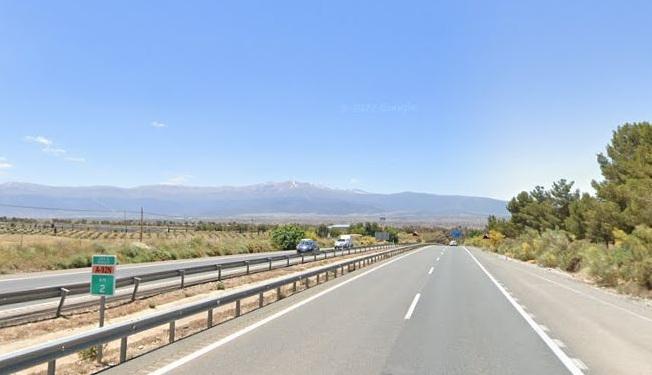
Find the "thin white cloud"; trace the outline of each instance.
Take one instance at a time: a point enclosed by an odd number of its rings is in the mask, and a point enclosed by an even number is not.
[[[65,157],[65,160],[73,162],[81,163],[85,163],[86,161],[86,159],[82,157]]]
[[[153,121],[151,124],[152,127],[157,128],[165,128],[168,126],[165,124],[157,121]]]
[[[177,175],[179,176],[174,176],[165,181],[160,184],[164,185],[182,185],[188,182],[193,176],[191,175]]]
[[[360,182],[358,178],[354,177],[353,177],[349,179],[349,184],[354,185],[360,184],[358,183]]]
[[[57,156],[61,156],[67,153],[67,152],[65,149],[52,147],[47,147],[42,149],[43,152]]]
[[[83,157],[64,156],[68,154],[67,150],[57,146],[55,146],[55,142],[52,140],[43,136],[27,136],[23,138],[26,142],[36,144],[40,146],[42,152],[52,155],[56,157],[63,157],[67,161],[82,163],[86,161]]]
[[[27,142],[40,144],[41,145],[45,147],[49,147],[53,145],[53,141],[49,139],[42,136],[26,136],[25,139]]]
[[[5,171],[9,169],[13,168],[13,164],[9,163],[6,157],[0,157],[0,176],[2,176],[6,175]]]

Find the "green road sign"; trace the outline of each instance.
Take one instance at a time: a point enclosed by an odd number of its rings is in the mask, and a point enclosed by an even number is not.
[[[91,295],[110,296],[114,294],[115,290],[115,275],[95,275],[95,274],[91,276]]]
[[[117,263],[117,258],[113,255],[94,255],[92,258],[92,269],[90,293],[93,295],[106,296],[112,296],[115,292],[115,274]]]
[[[116,265],[117,263],[117,259],[115,255],[93,255],[92,258],[92,264],[95,265]]]

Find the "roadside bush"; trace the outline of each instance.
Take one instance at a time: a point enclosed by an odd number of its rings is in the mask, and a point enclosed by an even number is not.
[[[97,346],[93,346],[86,349],[84,349],[78,352],[78,357],[82,360],[88,361],[92,361],[96,358],[97,354]],[[103,343],[102,348],[103,352],[106,352],[108,345]]]
[[[177,254],[167,250],[157,248],[149,249],[136,246],[129,246],[120,249],[118,252],[118,256],[120,263],[137,263],[157,261],[173,260],[178,259]]]
[[[619,271],[616,259],[619,257],[612,251],[610,251],[601,245],[593,244],[589,244],[582,252],[588,268],[589,273],[595,280],[599,284],[605,286],[616,286],[618,283],[619,275]]]
[[[633,282],[648,289],[652,289],[652,228],[645,226],[638,226],[631,234],[627,234],[620,230],[614,231],[614,237],[616,240],[615,250],[618,255],[618,260],[620,264],[620,276],[624,281]]]
[[[559,261],[558,267],[566,271],[571,272],[577,272],[583,267],[582,249],[590,245],[590,243],[586,241],[572,241],[569,245],[566,251],[560,254],[558,261]]]
[[[90,267],[92,262],[91,256],[79,255],[75,257],[68,263],[68,264],[66,268],[79,268]]]
[[[246,243],[247,252],[250,253],[254,253],[266,251],[270,250],[270,244],[266,241],[252,240],[251,240]]]
[[[547,267],[555,268],[559,266],[561,259],[569,255],[571,241],[569,233],[559,230],[546,230],[540,237],[533,240],[536,256],[536,262],[541,265]]]
[[[285,250],[290,250],[295,248],[301,239],[305,237],[305,233],[303,229],[296,225],[282,225],[273,230],[271,236],[273,245],[278,249]]]

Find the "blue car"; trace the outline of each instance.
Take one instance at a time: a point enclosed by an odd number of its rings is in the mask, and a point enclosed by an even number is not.
[[[299,243],[296,248],[298,253],[314,252],[318,252],[320,250],[319,246],[316,241],[309,239],[302,239]]]

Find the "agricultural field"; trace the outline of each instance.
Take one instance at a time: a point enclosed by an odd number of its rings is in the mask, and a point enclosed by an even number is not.
[[[0,221],[0,274],[88,267],[93,254],[115,254],[121,264],[182,259],[271,251],[281,249],[278,243],[274,243],[272,233],[277,227],[268,225],[203,223],[187,225],[156,225],[152,223],[143,226],[142,242],[140,238],[140,227],[131,223],[127,225],[112,223],[48,223],[41,221]],[[445,243],[446,239],[441,231],[422,232],[417,236],[410,230],[391,229],[399,243],[410,243],[422,241]],[[315,238],[322,248],[332,247],[333,242],[323,224],[318,227],[304,225],[299,227],[301,238]],[[372,234],[378,228],[367,224],[366,233],[363,225],[358,224],[355,245],[362,246],[377,243]],[[340,233],[332,233],[333,237]]]
[[[83,267],[88,266],[92,254],[104,253],[117,255],[121,263],[134,263],[247,253],[251,253],[274,250],[269,232],[197,231],[144,231],[142,243],[139,232],[110,232],[80,229],[58,229],[55,236],[53,230],[30,226],[0,226],[0,273],[26,272]]]

